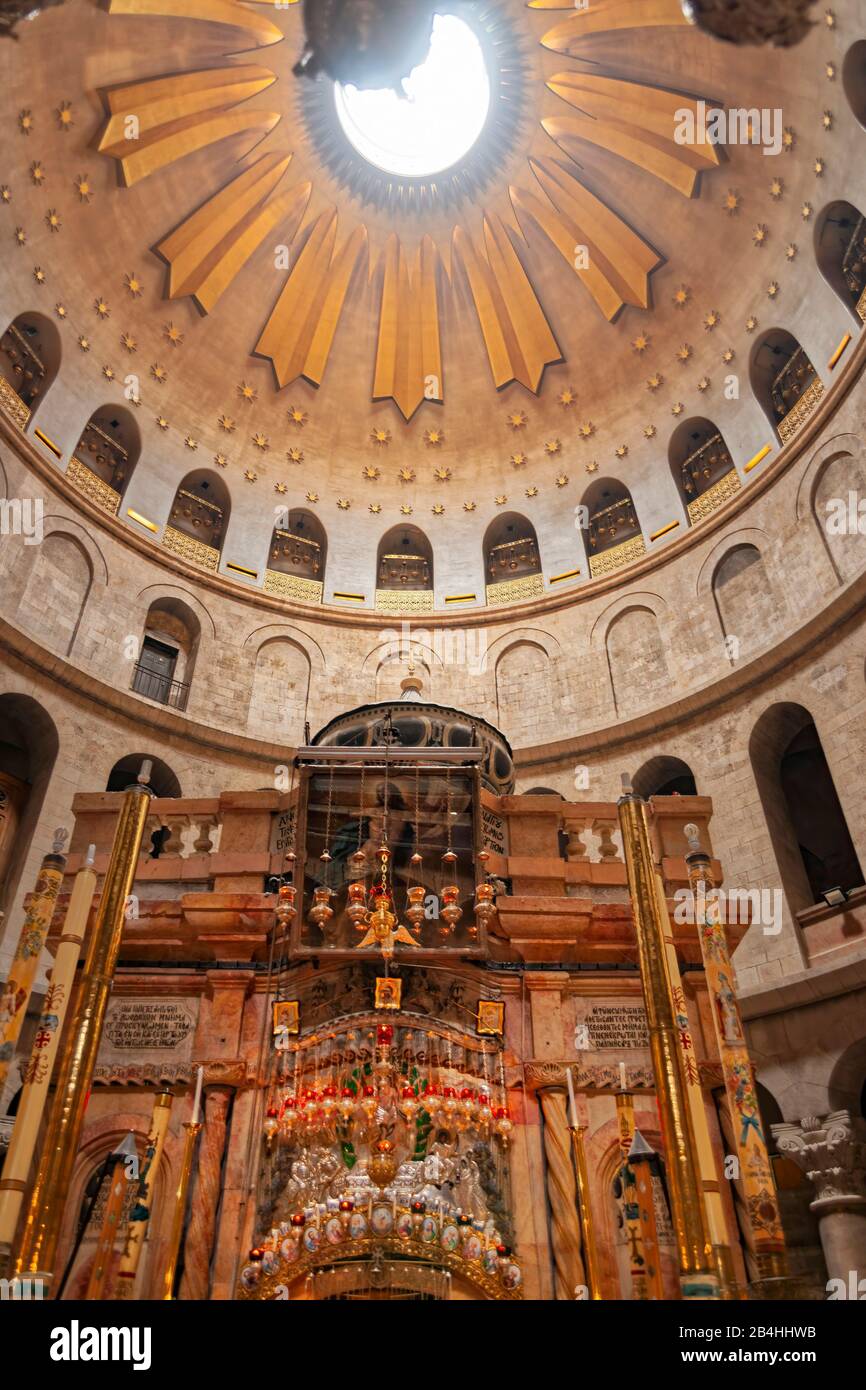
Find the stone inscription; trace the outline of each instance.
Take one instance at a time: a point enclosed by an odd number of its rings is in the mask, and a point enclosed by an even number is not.
[[[105,1039],[110,1049],[117,1052],[142,1054],[146,1053],[176,1051],[186,1042],[191,1043],[195,1019],[188,1005],[171,999],[150,999],[146,1000],[117,1000],[109,1006],[105,1027]]]
[[[504,819],[482,805],[481,809],[482,823],[482,846],[489,851],[503,856],[507,854],[507,848],[506,825]]]
[[[615,1003],[607,1004],[593,1003],[583,1008],[578,1004],[579,1015],[575,1026],[574,1043],[576,1051],[591,1050],[623,1050],[648,1048],[649,1040],[645,1012],[642,1006]]]

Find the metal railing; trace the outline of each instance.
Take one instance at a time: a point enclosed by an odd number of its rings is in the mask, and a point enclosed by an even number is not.
[[[136,662],[131,687],[132,691],[161,704],[180,710],[185,710],[189,691],[189,684],[173,680]]]

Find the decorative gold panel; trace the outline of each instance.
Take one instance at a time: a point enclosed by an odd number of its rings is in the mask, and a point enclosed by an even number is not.
[[[292,600],[310,604],[321,604],[323,595],[323,583],[297,575],[265,569],[264,592],[272,594]]]
[[[498,606],[520,602],[543,596],[544,590],[543,574],[536,573],[486,586],[486,602],[488,606]]]
[[[796,404],[778,424],[778,430],[779,436],[783,443],[790,439],[809,416],[817,405],[823,394],[824,388],[823,383],[817,376],[802,395]]]
[[[866,290],[864,290],[856,305],[856,312],[862,321],[866,322]]]
[[[733,497],[741,488],[741,483],[737,469],[732,469],[700,496],[686,504],[691,525],[694,525],[703,520]]]
[[[425,235],[415,254],[412,266],[397,234],[391,234],[386,245],[373,391],[374,400],[391,398],[408,421],[425,398],[437,401],[442,400],[442,373],[436,277],[438,254],[431,238]]]
[[[0,376],[0,409],[24,432],[30,419],[31,411],[20,398],[8,381]]]
[[[427,613],[433,611],[434,597],[432,590],[385,590],[377,589],[375,596],[375,607],[378,611],[390,613]]]
[[[120,494],[100,478],[85,464],[73,455],[66,472],[66,477],[88,500],[112,515],[116,515],[120,501]]]
[[[219,567],[220,551],[181,532],[166,524],[162,540],[163,546],[185,560],[199,567],[215,572]]]
[[[631,538],[596,555],[592,555],[589,560],[591,577],[596,578],[610,573],[633,562],[645,554],[646,549],[643,536],[639,535]]]

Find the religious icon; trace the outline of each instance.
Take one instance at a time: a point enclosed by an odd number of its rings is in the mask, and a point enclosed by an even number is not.
[[[479,1035],[492,1036],[502,1036],[504,1031],[504,1003],[479,999],[477,1010],[476,1021],[476,1031]]]
[[[300,1032],[299,1015],[299,1000],[290,1000],[288,1001],[276,1001],[273,1005],[273,1033],[275,1037],[282,1035],[296,1035]]]
[[[401,1006],[402,986],[402,980],[388,977],[377,977],[374,1004],[376,1009],[399,1010]]]

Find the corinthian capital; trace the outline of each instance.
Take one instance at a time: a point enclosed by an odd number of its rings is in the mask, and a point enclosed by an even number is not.
[[[816,1201],[859,1205],[866,1202],[866,1123],[846,1110],[840,1110],[823,1117],[803,1117],[799,1123],[775,1124],[771,1127],[780,1151],[797,1163],[816,1189]]]

